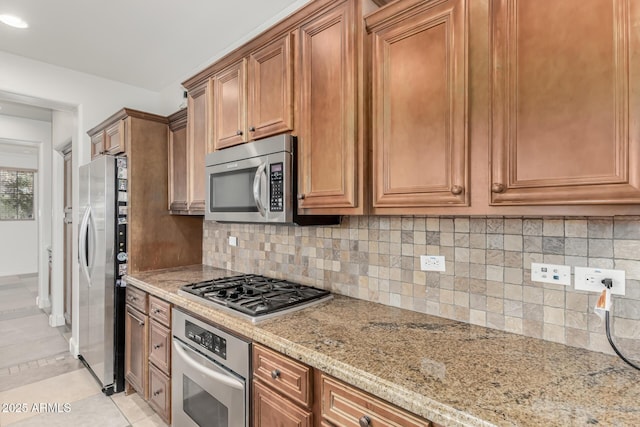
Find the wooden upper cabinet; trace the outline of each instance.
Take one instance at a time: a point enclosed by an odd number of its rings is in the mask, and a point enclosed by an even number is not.
[[[248,141],[246,127],[246,78],[247,60],[244,58],[215,75],[214,80],[214,149],[217,150],[239,144]]]
[[[385,208],[407,208],[403,213],[414,213],[411,208],[435,206],[467,206],[469,202],[468,180],[467,93],[467,16],[465,0],[451,0],[434,3],[414,0],[408,0],[383,9],[367,17],[366,24],[372,35],[372,82],[373,194],[372,205],[375,213],[383,213]]]
[[[126,119],[122,119],[106,128],[104,132],[104,149],[107,154],[118,154],[126,152]]]
[[[104,154],[104,133],[102,131],[98,133],[90,136],[91,142],[91,161],[95,158]]]
[[[640,64],[637,47],[640,43],[640,33],[633,28],[640,19],[640,3],[628,0],[565,0],[556,2],[497,0],[492,3],[490,19],[492,38],[491,199],[493,205],[611,204],[640,202],[640,91]]]
[[[187,200],[190,213],[204,215],[205,199],[205,157],[207,152],[213,151],[212,143],[211,114],[211,97],[212,83],[210,79],[188,92],[187,121]]]
[[[296,122],[298,138],[298,193],[300,213],[353,214],[362,214],[364,210],[363,195],[363,144],[358,122],[361,118],[361,80],[358,73],[360,69],[362,30],[361,20],[354,18],[362,13],[360,1],[346,1],[303,24],[299,30],[297,85],[299,96]]]
[[[288,33],[286,36],[254,52],[249,56],[248,65],[248,125],[249,139],[253,140],[288,131],[293,130],[293,66],[291,49],[292,43],[292,36]]]
[[[187,194],[187,171],[188,167],[187,156],[187,110],[183,109],[168,117],[169,121],[168,154],[168,167],[169,179],[168,183],[169,195],[169,210],[176,213],[183,212],[188,210]]]

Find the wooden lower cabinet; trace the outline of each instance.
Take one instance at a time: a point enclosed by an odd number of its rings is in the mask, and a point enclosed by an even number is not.
[[[134,391],[147,400],[149,404],[168,425],[171,421],[171,304],[134,287],[128,286],[127,291],[127,300],[125,324],[125,364],[126,394]]]
[[[157,368],[153,364],[149,364],[149,405],[157,412],[160,417],[168,423],[170,423],[171,405],[171,382],[170,377]]]
[[[384,401],[324,374],[320,374],[318,379],[319,391],[318,397],[321,401],[321,415],[326,425],[363,427],[367,426],[376,427],[388,426],[399,427],[432,427],[433,425],[430,421],[420,418],[402,409],[396,407]]]
[[[312,427],[313,415],[311,411],[300,407],[276,392],[265,386],[258,380],[253,380],[253,407],[254,427]]]
[[[133,389],[147,400],[148,397],[148,368],[147,364],[148,346],[148,316],[132,307],[131,305],[127,305],[126,309],[125,326],[125,378],[128,385],[127,390]]]

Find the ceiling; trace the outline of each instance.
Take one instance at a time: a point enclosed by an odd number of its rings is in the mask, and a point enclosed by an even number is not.
[[[16,14],[29,23],[29,29],[19,30],[0,23],[0,50],[44,62],[98,76],[158,92],[191,76],[243,41],[257,34],[310,0],[235,0],[231,1],[193,0],[0,0],[0,13]]]

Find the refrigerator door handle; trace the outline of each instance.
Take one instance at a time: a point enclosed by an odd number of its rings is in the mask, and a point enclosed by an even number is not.
[[[88,268],[88,256],[87,239],[89,223],[90,211],[90,207],[87,207],[83,215],[80,225],[79,239],[78,246],[78,254],[79,262],[81,269],[85,275],[88,283],[90,287],[90,276]]]

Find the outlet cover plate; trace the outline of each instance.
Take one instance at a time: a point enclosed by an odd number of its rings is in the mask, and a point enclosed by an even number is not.
[[[442,272],[446,271],[445,262],[445,256],[420,255],[420,266],[422,271],[437,271]]]
[[[228,243],[230,246],[234,246],[234,247],[238,245],[238,238],[235,236],[229,236],[228,239]]]
[[[537,263],[531,263],[531,280],[535,282],[552,283],[567,286],[571,285],[571,266]]]
[[[611,294],[621,295],[625,295],[626,287],[625,288],[626,276],[624,270],[616,270],[592,268],[580,267],[575,267],[575,289],[597,292],[602,292],[605,288],[601,281],[605,278],[611,278],[613,282],[613,286],[611,289]]]

